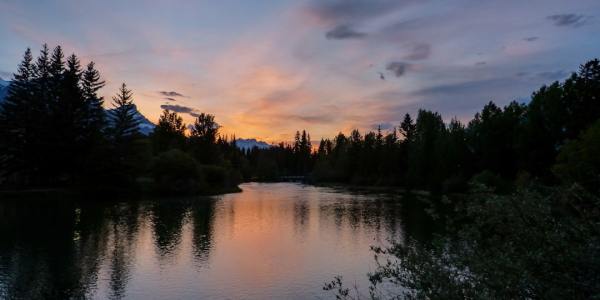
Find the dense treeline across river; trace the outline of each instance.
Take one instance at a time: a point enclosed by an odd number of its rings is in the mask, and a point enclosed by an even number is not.
[[[598,98],[600,66],[598,60],[589,61],[562,83],[556,82],[533,93],[531,101],[526,104],[513,102],[502,108],[490,102],[466,126],[454,119],[447,125],[438,113],[420,109],[415,120],[407,113],[396,130],[362,133],[355,129],[347,136],[341,133],[333,139],[322,139],[317,150],[313,151],[310,135],[305,131],[297,132],[295,142],[264,149],[239,150],[235,145],[235,138],[230,140],[220,135],[213,115],[201,113],[189,128],[176,113],[165,110],[149,137],[139,132],[132,92],[123,84],[112,102],[112,109],[104,110],[104,99],[97,94],[104,84],[92,61],[83,70],[76,55],[65,58],[60,46],[51,51],[44,45],[37,59],[27,50],[10,86],[7,97],[0,106],[0,184],[6,187],[103,187],[137,189],[152,186],[163,192],[188,193],[232,188],[244,180],[276,180],[283,176],[304,176],[317,183],[336,182],[366,185],[398,186],[446,192],[467,191],[470,179],[485,184],[500,192],[508,192],[517,185],[533,181],[553,185],[565,180],[576,180],[587,186],[598,185],[598,180],[588,174],[593,167],[581,159],[594,159],[575,153],[582,150],[576,140],[587,130],[593,132],[600,113]]]
[[[537,180],[545,184],[557,184],[560,179],[571,180],[576,179],[588,186],[598,185],[598,177],[591,176],[593,155],[578,155],[576,151],[588,151],[579,139],[587,132],[587,137],[600,129],[600,62],[596,59],[582,65],[579,70],[563,82],[555,82],[534,92],[529,103],[521,103],[514,101],[502,108],[490,101],[466,126],[454,118],[447,125],[438,113],[421,109],[414,118],[407,113],[398,127],[386,132],[379,131],[363,133],[355,129],[348,135],[341,133],[334,138],[321,140],[316,152],[311,153],[310,135],[297,133],[295,143],[290,146],[281,145],[270,149],[255,149],[249,156],[252,165],[259,165],[259,177],[268,179],[283,175],[309,175],[314,182],[338,182],[365,185],[391,185],[446,192],[465,191],[471,178],[492,186],[502,193],[510,190],[514,183],[522,183]]]
[[[403,178],[409,185],[443,191],[463,190],[464,194],[432,198],[428,211],[446,225],[445,233],[425,243],[408,239],[387,248],[374,248],[379,266],[369,275],[371,299],[594,299],[600,297],[600,180],[600,61],[594,60],[581,66],[580,70],[562,83],[556,82],[535,92],[530,103],[526,105],[513,102],[502,109],[490,102],[465,128],[455,120],[447,127],[436,113],[420,111],[415,125],[407,116],[401,126],[402,141],[386,148],[386,141],[395,137],[393,133],[382,140],[381,135],[370,133],[362,137],[355,130],[349,139],[339,135],[332,147],[326,139],[315,159],[314,177],[381,183],[385,173],[396,180]],[[333,291],[339,299],[365,298],[347,286],[342,277],[337,277],[323,288]],[[391,291],[390,285],[405,287],[404,292]],[[379,164],[364,163],[370,160]]]

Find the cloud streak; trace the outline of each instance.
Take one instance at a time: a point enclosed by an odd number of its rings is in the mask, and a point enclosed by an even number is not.
[[[185,97],[184,95],[178,92],[174,91],[159,91],[158,93],[164,96],[171,97]]]
[[[308,8],[309,13],[326,22],[339,23],[353,23],[360,22],[392,12],[400,8],[413,1],[401,0],[315,0]]]
[[[589,19],[589,17],[584,16],[586,15],[576,14],[571,13],[569,14],[557,14],[548,16],[547,19],[553,22],[553,24],[557,26],[570,27],[578,27],[584,25]]]
[[[429,44],[424,43],[420,43],[415,45],[411,48],[411,52],[407,55],[406,54],[405,59],[410,60],[423,60],[429,58],[431,55],[431,45]]]
[[[387,64],[386,69],[387,70],[393,73],[396,77],[400,77],[404,75],[411,65],[409,63],[403,62],[391,62]]]
[[[171,111],[179,113],[183,113],[188,114],[193,117],[197,117],[201,114],[200,113],[197,109],[191,107],[179,105],[175,104],[176,105],[165,104],[161,105],[161,109],[165,109]]]
[[[349,26],[347,25],[340,25],[326,33],[326,38],[329,39],[361,39],[366,37],[368,35],[365,33],[356,31]]]

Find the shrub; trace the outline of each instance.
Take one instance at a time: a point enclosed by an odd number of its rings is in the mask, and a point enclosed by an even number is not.
[[[152,173],[155,184],[155,190],[160,193],[173,194],[190,194],[199,192],[205,184],[204,177],[200,170],[197,162],[189,155],[179,150],[174,149],[162,153],[155,158],[152,167]]]

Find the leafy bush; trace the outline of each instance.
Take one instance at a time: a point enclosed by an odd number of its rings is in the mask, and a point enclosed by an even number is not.
[[[553,170],[564,182],[569,183],[578,182],[593,192],[598,192],[600,189],[600,119],[595,124],[581,134],[579,139],[567,143],[561,150],[558,156],[556,165],[554,166]]]
[[[200,171],[203,175],[206,185],[204,191],[215,191],[220,189],[234,187],[242,181],[242,177],[239,171],[228,168],[222,166],[212,165],[200,165]]]
[[[377,258],[378,268],[368,276],[371,282],[370,293],[373,299],[389,298],[424,299],[597,299],[600,295],[600,215],[600,198],[575,185],[569,188],[542,188],[523,190],[511,195],[503,196],[486,193],[472,194],[463,208],[459,209],[450,226],[456,232],[456,236],[439,237],[427,244],[410,241],[384,249],[374,248]],[[326,289],[335,291],[340,299],[352,298],[339,279],[325,285]]]
[[[189,194],[199,192],[205,184],[205,179],[203,175],[200,171],[198,163],[189,155],[179,150],[174,149],[162,153],[155,158],[152,167],[152,173],[155,183],[155,188],[159,193],[178,194]]]
[[[476,189],[483,189],[498,193],[506,193],[511,190],[511,183],[500,176],[488,170],[482,172],[473,176],[470,181],[470,185]]]

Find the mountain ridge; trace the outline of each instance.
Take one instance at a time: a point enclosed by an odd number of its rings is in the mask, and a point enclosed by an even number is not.
[[[269,147],[273,146],[263,141],[258,141],[258,140],[254,138],[246,139],[245,139],[240,138],[236,139],[236,146],[240,149],[247,150],[251,149],[255,147],[262,149],[271,148]]]

